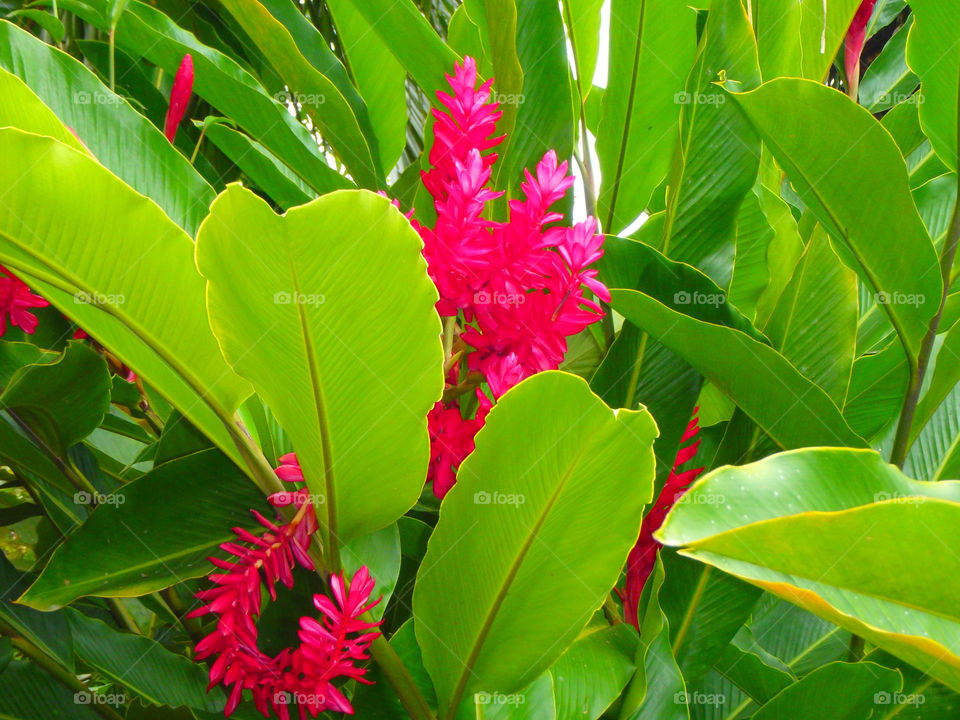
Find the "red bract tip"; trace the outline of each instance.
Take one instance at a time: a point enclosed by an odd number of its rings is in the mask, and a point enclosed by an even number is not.
[[[185,54],[175,76],[171,92],[169,105],[165,120],[164,133],[169,142],[173,143],[179,126],[191,97],[194,79],[194,71],[192,58],[190,54]]]
[[[49,303],[43,298],[31,292],[27,285],[17,278],[4,267],[0,265],[0,338],[4,335],[7,329],[8,317],[11,324],[22,329],[26,333],[33,334],[37,328],[38,318],[27,310],[31,308],[47,307]]]
[[[700,429],[697,415],[699,408],[694,408],[693,416],[686,428],[671,471],[659,495],[643,520],[639,537],[628,557],[625,588],[620,594],[624,609],[624,619],[635,627],[639,627],[638,606],[643,587],[653,568],[660,545],[652,536],[659,529],[669,511],[704,469],[680,470],[683,465],[693,459],[699,447],[700,440],[694,440]]]
[[[848,85],[851,89],[851,96],[855,97],[859,85],[860,67],[860,60],[866,38],[866,29],[877,0],[862,0],[846,36],[844,45],[845,57],[845,69]]]

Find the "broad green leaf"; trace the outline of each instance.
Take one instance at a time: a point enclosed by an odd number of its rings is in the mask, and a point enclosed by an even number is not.
[[[293,94],[291,99],[299,105],[315,124],[322,137],[328,142],[352,176],[362,186],[378,189],[384,186],[375,139],[364,135],[363,125],[367,125],[364,107],[352,107],[336,85],[304,57],[290,33],[258,0],[219,0],[256,45],[259,50]],[[364,111],[362,120],[354,113]]]
[[[18,572],[4,555],[0,554],[0,587],[4,588],[0,594],[0,625],[12,630],[64,666],[72,668],[73,662],[73,643],[66,617],[62,613],[40,612],[15,602],[33,578],[29,574]]]
[[[915,438],[941,405],[947,400],[953,390],[960,382],[960,325],[954,325],[942,338],[931,364],[933,368],[930,382],[917,406],[911,437]]]
[[[668,179],[666,227],[660,249],[671,258],[696,266],[723,287],[728,287],[732,273],[739,206],[755,184],[759,168],[760,141],[750,124],[715,83],[724,79],[742,89],[755,87],[760,81],[756,41],[741,0],[718,0],[712,5],[701,40],[696,62],[686,85],[680,122],[680,141]]]
[[[902,688],[903,678],[897,671],[869,662],[853,663],[842,663],[836,662],[819,668],[786,689],[760,708],[752,716],[752,720],[793,720],[799,707],[823,720],[861,720],[867,717],[875,717],[884,696],[890,697]]]
[[[207,674],[203,667],[187,658],[172,652],[150,638],[119,631],[97,619],[88,617],[73,609],[67,610],[77,656],[104,676],[119,686],[130,689],[144,700],[153,704],[175,707],[184,706],[210,711],[220,710],[224,702],[223,692],[206,693]]]
[[[62,21],[55,14],[41,10],[28,8],[15,10],[6,15],[9,18],[15,18],[19,17],[35,22],[50,34],[57,43],[61,43],[65,35],[65,29]]]
[[[225,365],[203,309],[203,282],[194,265],[192,240],[152,202],[130,188],[88,156],[48,138],[31,135],[12,129],[1,129],[0,156],[20,158],[20,163],[0,165],[0,262],[22,276],[37,291],[123,361],[231,456],[238,456],[223,423],[251,390]],[[52,216],[37,197],[57,197],[57,213]]]
[[[458,57],[437,34],[412,0],[349,0],[353,7],[364,16],[372,28],[416,82],[432,98],[432,93],[444,85],[444,73],[450,74]]]
[[[776,240],[776,233],[767,218],[759,194],[767,192],[765,188],[757,187],[743,199],[737,218],[735,254],[734,265],[728,295],[729,302],[750,317],[755,315],[757,303],[771,281],[768,265],[768,256],[773,255],[770,245]]]
[[[49,136],[77,150],[86,151],[85,147],[61,121],[53,111],[43,103],[40,99],[20,77],[0,68],[0,90],[5,100],[0,109],[0,127],[13,127],[36,134]],[[0,30],[5,30],[5,25],[0,25]]]
[[[513,131],[500,149],[500,158],[495,169],[497,187],[518,188],[523,178],[523,170],[533,168],[547,151],[554,150],[562,161],[572,155],[574,139],[574,120],[571,99],[570,71],[559,4],[546,2],[519,2],[517,6],[516,52],[523,72],[523,93],[516,98],[504,97],[503,102],[519,102]],[[495,45],[494,36],[498,30],[491,30],[491,44]]]
[[[434,309],[436,290],[426,273],[419,236],[388,199],[365,191],[343,191],[326,195],[278,217],[262,199],[238,185],[231,185],[215,202],[197,237],[197,263],[206,280],[210,322],[226,357],[238,373],[251,381],[288,435],[299,458],[331,551],[336,545],[390,524],[415,503],[423,485],[429,453],[425,416],[443,388],[439,319]]]
[[[920,102],[923,96],[913,97],[920,80],[907,66],[906,55],[907,37],[912,23],[908,22],[897,30],[884,46],[879,56],[873,60],[864,74],[859,86],[859,102],[871,112],[876,113],[888,110],[895,105],[904,102]]]
[[[761,647],[747,627],[743,625],[730,642],[714,665],[715,670],[731,681],[758,703],[766,702],[790,685],[796,680],[788,667]]]
[[[792,180],[804,203],[835,239],[843,243],[844,256],[873,291],[908,351],[915,354],[941,296],[937,257],[906,184],[906,175],[902,157],[891,137],[871,115],[836,90],[811,81],[786,78],[770,81],[752,92],[731,94],[735,102],[741,107]]]
[[[910,6],[914,20],[907,43],[907,61],[910,67],[920,78],[923,102],[919,106],[920,123],[941,161],[952,170],[957,170],[958,82],[960,75],[960,47],[957,43],[953,30],[960,22],[960,5],[934,0],[911,0]]]
[[[261,144],[244,134],[221,123],[212,122],[207,125],[205,133],[207,138],[229,157],[247,176],[278,205],[285,209],[306,203],[317,195],[294,173]]]
[[[810,239],[791,280],[783,292],[764,331],[781,354],[805,376],[825,391],[838,407],[844,407],[855,353],[858,306],[856,275],[842,263],[823,230],[816,230]]]
[[[77,60],[5,21],[0,21],[0,67],[19,76],[60,121],[77,135],[66,143],[76,147],[76,138],[102,164],[136,190],[154,200],[171,219],[192,235],[203,218],[214,195],[212,190],[181,154],[174,149],[159,130],[137,112],[121,97],[110,91],[93,73]],[[63,131],[43,132],[50,124],[48,120],[43,127],[12,121],[6,124],[61,139]],[[7,106],[3,113],[11,113],[14,109]]]
[[[955,384],[941,403],[929,418],[922,430],[919,431],[911,447],[904,467],[906,472],[920,479],[935,481],[947,479],[960,479],[960,385]]]
[[[191,54],[195,68],[194,93],[214,107],[221,114],[231,118],[254,139],[260,142],[291,168],[318,193],[349,187],[351,183],[329,166],[312,135],[291,114],[281,101],[287,99],[287,93],[282,92],[271,95],[244,69],[229,57],[202,43],[191,33],[181,28],[159,10],[136,0],[131,0],[117,27],[116,42],[133,56],[145,58],[173,76],[186,53]],[[102,13],[104,0],[93,0],[89,3],[78,0],[59,0],[62,6],[68,8],[86,21],[102,29],[107,27]]]
[[[960,572],[960,558],[944,550],[960,540],[960,484],[952,482],[928,483],[909,479],[870,450],[818,448],[782,453],[746,466],[719,468],[696,483],[670,513],[657,535],[664,544],[683,548],[680,553],[725,570],[861,636],[954,688],[960,687],[960,643],[955,599]]]
[[[28,425],[46,445],[63,456],[68,448],[85,438],[99,426],[110,404],[110,378],[106,364],[97,353],[80,343],[71,342],[64,353],[51,363],[29,365],[16,373],[0,394],[0,409],[11,413]]]
[[[768,593],[762,596],[754,610],[748,626],[751,633],[762,649],[781,662],[796,676],[802,676],[827,663],[848,658],[850,633],[835,625],[789,602]]]
[[[566,31],[572,48],[578,93],[582,103],[591,91],[597,62],[600,42],[602,0],[563,0],[561,5]]]
[[[665,577],[660,604],[670,626],[671,652],[688,684],[699,680],[715,663],[749,616],[760,594],[754,587],[709,567],[669,553],[662,553]]]
[[[796,76],[818,81],[824,80],[838,52],[861,0],[831,0],[827,3],[817,2],[784,3],[777,0],[753,0],[755,24],[758,39],[760,62],[765,81],[780,76]]]
[[[38,666],[26,660],[15,660],[0,675],[0,716],[6,720],[35,720],[39,717],[52,719],[77,720],[102,720],[102,716],[91,707],[92,693],[80,695],[65,687]],[[109,696],[97,700],[109,699]]]
[[[609,53],[612,71],[603,97],[596,148],[602,176],[599,215],[607,232],[620,232],[634,221],[646,207],[654,191],[666,175],[678,135],[678,122],[686,95],[684,91],[686,78],[696,53],[696,13],[681,0],[614,0],[610,11],[617,20],[611,24]],[[593,75],[584,80],[588,89]]]
[[[522,688],[545,669],[567,648],[607,596],[637,535],[643,506],[649,500],[654,466],[651,445],[657,429],[647,411],[610,411],[578,377],[552,371],[525,380],[501,398],[476,439],[476,449],[460,468],[457,483],[445,498],[417,582],[413,600],[417,634],[425,665],[436,685],[442,714],[452,714],[462,699],[477,691],[510,693]]]
[[[836,406],[822,390],[802,375],[777,351],[739,330],[686,315],[686,307],[633,290],[614,289],[612,302],[615,309],[693,366],[737,404],[781,446],[791,448],[818,445],[863,446],[863,441],[847,426]]]
[[[262,496],[218,451],[210,449],[162,465],[110,495],[74,533],[56,549],[40,576],[19,601],[36,609],[52,610],[85,596],[134,597],[167,587],[187,579],[207,575],[212,568],[205,558],[215,552],[218,544],[236,539],[231,527],[257,525],[248,512],[252,508],[266,512]]]
[[[850,427],[865,439],[871,440],[878,436],[896,420],[902,407],[908,383],[909,370],[902,347],[893,342],[878,352],[863,355],[854,362],[849,388],[843,414]]]
[[[387,46],[362,14],[347,0],[330,0],[327,5],[332,13],[339,38],[350,64],[350,68],[358,89],[366,104],[379,151],[379,165],[386,174],[393,168],[405,147],[407,116],[405,83],[406,73],[402,65],[395,59]]]
[[[620,694],[632,676],[635,669],[634,661],[637,651],[637,638],[635,630],[628,625],[622,623],[614,626],[589,629],[550,668],[549,673],[552,677],[557,720],[595,720],[600,717]]]

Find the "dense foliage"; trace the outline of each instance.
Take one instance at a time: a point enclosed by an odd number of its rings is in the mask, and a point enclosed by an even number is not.
[[[960,294],[957,287],[960,6],[951,0],[310,0],[41,0],[4,6],[0,44],[0,717],[12,720],[197,720],[354,714],[373,720],[729,720],[957,718],[960,704]]]

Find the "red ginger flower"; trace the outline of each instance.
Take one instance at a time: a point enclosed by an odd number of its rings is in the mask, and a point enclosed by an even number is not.
[[[640,596],[646,581],[653,569],[660,544],[652,536],[659,529],[669,511],[701,473],[704,468],[681,470],[682,466],[694,458],[701,440],[692,441],[699,432],[697,411],[695,407],[694,414],[682,436],[674,464],[659,495],[651,508],[643,519],[639,537],[627,560],[625,589],[620,593],[624,608],[624,620],[639,629],[638,610]]]
[[[185,54],[175,76],[171,91],[169,104],[165,119],[164,133],[169,142],[173,143],[180,123],[185,113],[191,97],[194,78],[194,71],[192,58],[191,54]]]
[[[27,310],[31,308],[47,307],[49,303],[43,298],[31,292],[27,285],[17,278],[4,267],[0,265],[0,336],[4,335],[7,329],[8,317],[11,324],[22,329],[26,333],[33,334],[37,328],[38,318]]]
[[[332,681],[341,677],[364,682],[365,669],[357,664],[368,659],[367,650],[379,633],[371,631],[380,624],[358,619],[380,601],[368,602],[375,583],[365,566],[357,571],[347,590],[344,574],[330,576],[331,598],[315,594],[313,601],[322,618],[302,617],[299,622],[299,647],[285,649],[272,658],[258,649],[256,621],[261,612],[261,587],[265,583],[271,599],[276,599],[276,584],[293,587],[293,569],[298,565],[311,571],[314,567],[308,553],[311,536],[318,526],[306,489],[273,494],[269,499],[274,506],[295,505],[298,509],[292,521],[278,526],[255,511],[251,511],[266,531],[259,536],[235,527],[238,543],[225,543],[220,547],[235,558],[230,561],[210,557],[212,563],[225,572],[209,576],[215,587],[196,593],[207,604],[189,614],[190,618],[212,613],[218,616],[215,630],[195,646],[198,661],[215,656],[209,672],[210,688],[221,683],[230,689],[224,713],[229,717],[242,699],[243,691],[250,690],[255,707],[267,718],[274,712],[280,720],[289,720],[291,700],[296,703],[301,720],[327,710],[352,713],[354,708]],[[303,480],[294,454],[284,455],[277,475],[286,480]]]
[[[609,293],[589,266],[602,256],[603,236],[597,234],[593,217],[571,227],[554,225],[564,217],[550,208],[565,195],[574,182],[566,162],[560,162],[553,151],[548,152],[520,186],[524,197],[510,200],[507,222],[496,222],[483,218],[487,203],[503,195],[487,187],[497,155],[491,152],[504,138],[495,134],[500,112],[491,98],[491,80],[477,86],[476,62],[468,56],[447,78],[453,93],[437,92],[442,109],[435,109],[435,138],[429,156],[432,167],[422,175],[425,187],[432,194],[438,219],[431,228],[412,221],[423,238],[428,270],[439,291],[438,313],[448,317],[462,314],[466,327],[460,339],[467,345],[466,368],[482,374],[495,398],[534,373],[559,367],[567,350],[567,339],[602,317],[601,307],[587,293],[609,302]],[[429,479],[441,499],[455,480],[455,468],[472,449],[472,437],[483,423],[483,416],[462,418],[458,402],[439,403],[430,414],[429,425],[433,447]],[[453,367],[455,385],[459,361]]]
[[[844,47],[845,72],[851,96],[856,100],[860,77],[860,61],[866,38],[866,28],[872,15],[876,0],[862,0],[845,38]]]

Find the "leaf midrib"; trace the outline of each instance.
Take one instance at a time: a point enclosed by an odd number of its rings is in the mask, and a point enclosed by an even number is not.
[[[509,590],[540,530],[546,521],[553,507],[586,453],[589,446],[585,444],[578,452],[566,471],[532,527],[528,529],[526,538],[523,542],[495,596],[482,624],[455,686],[446,720],[451,720],[455,714],[468,680],[468,676],[474,674],[473,669]]]

